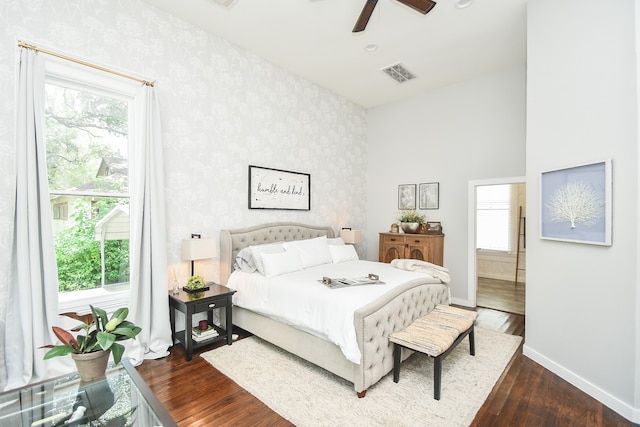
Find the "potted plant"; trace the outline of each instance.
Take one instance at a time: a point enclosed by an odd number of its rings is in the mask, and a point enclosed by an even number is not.
[[[418,232],[420,227],[425,221],[425,215],[419,213],[415,210],[400,210],[396,219],[400,222],[400,226],[405,233],[413,234]]]
[[[75,327],[70,331],[79,332],[75,337],[71,332],[56,326],[52,327],[53,332],[63,345],[52,345],[42,346],[50,349],[44,356],[45,360],[59,356],[71,355],[75,362],[82,381],[91,381],[104,376],[109,356],[112,352],[115,365],[119,364],[125,349],[123,345],[116,342],[129,339],[133,339],[141,332],[141,328],[126,320],[128,313],[128,308],[119,308],[112,315],[110,320],[105,310],[90,305],[91,313],[82,315],[75,313],[62,313],[62,315],[82,322],[82,324]]]
[[[209,288],[202,275],[195,275],[190,277],[187,284],[183,289],[187,292],[201,292],[209,289]]]

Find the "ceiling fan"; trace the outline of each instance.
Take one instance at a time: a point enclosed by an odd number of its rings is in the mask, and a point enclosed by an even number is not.
[[[367,0],[358,19],[352,31],[353,33],[363,31],[366,27],[369,20],[378,1],[379,0]],[[436,4],[436,2],[431,0],[396,0],[401,3],[423,14],[427,14]]]

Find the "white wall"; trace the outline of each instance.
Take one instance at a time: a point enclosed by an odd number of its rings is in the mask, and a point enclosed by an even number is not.
[[[397,193],[398,185],[440,182],[440,209],[425,211],[428,220],[441,221],[445,235],[444,246],[444,263],[452,274],[451,291],[455,301],[465,304],[468,298],[467,279],[467,246],[468,180],[516,176],[523,176],[525,171],[525,66],[514,68],[422,94],[407,100],[369,110],[367,114],[369,147],[367,212],[368,216],[366,228],[368,259],[377,260],[378,250],[378,233],[388,231],[398,208]]]
[[[611,158],[613,163],[613,245],[608,247],[559,242],[529,238],[527,251],[527,272],[526,337],[525,354],[635,422],[640,422],[638,359],[638,239],[638,113],[635,33],[637,28],[633,0],[608,1],[605,8],[596,0],[528,0],[527,125],[527,201],[530,236],[539,236],[539,176],[542,171]]]

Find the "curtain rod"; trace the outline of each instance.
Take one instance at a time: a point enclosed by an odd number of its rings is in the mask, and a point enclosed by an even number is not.
[[[20,41],[18,41],[18,46],[20,47],[29,49],[66,60],[82,65],[120,76],[129,79],[139,82],[147,86],[154,87],[154,82],[149,81],[132,76],[113,70],[104,67],[67,56],[48,50],[40,48],[36,46]]]

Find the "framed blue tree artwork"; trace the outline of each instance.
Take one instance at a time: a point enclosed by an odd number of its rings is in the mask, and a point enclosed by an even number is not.
[[[540,237],[543,239],[608,246],[612,245],[612,182],[611,159],[604,161],[542,172],[540,184],[541,193],[540,208]]]

